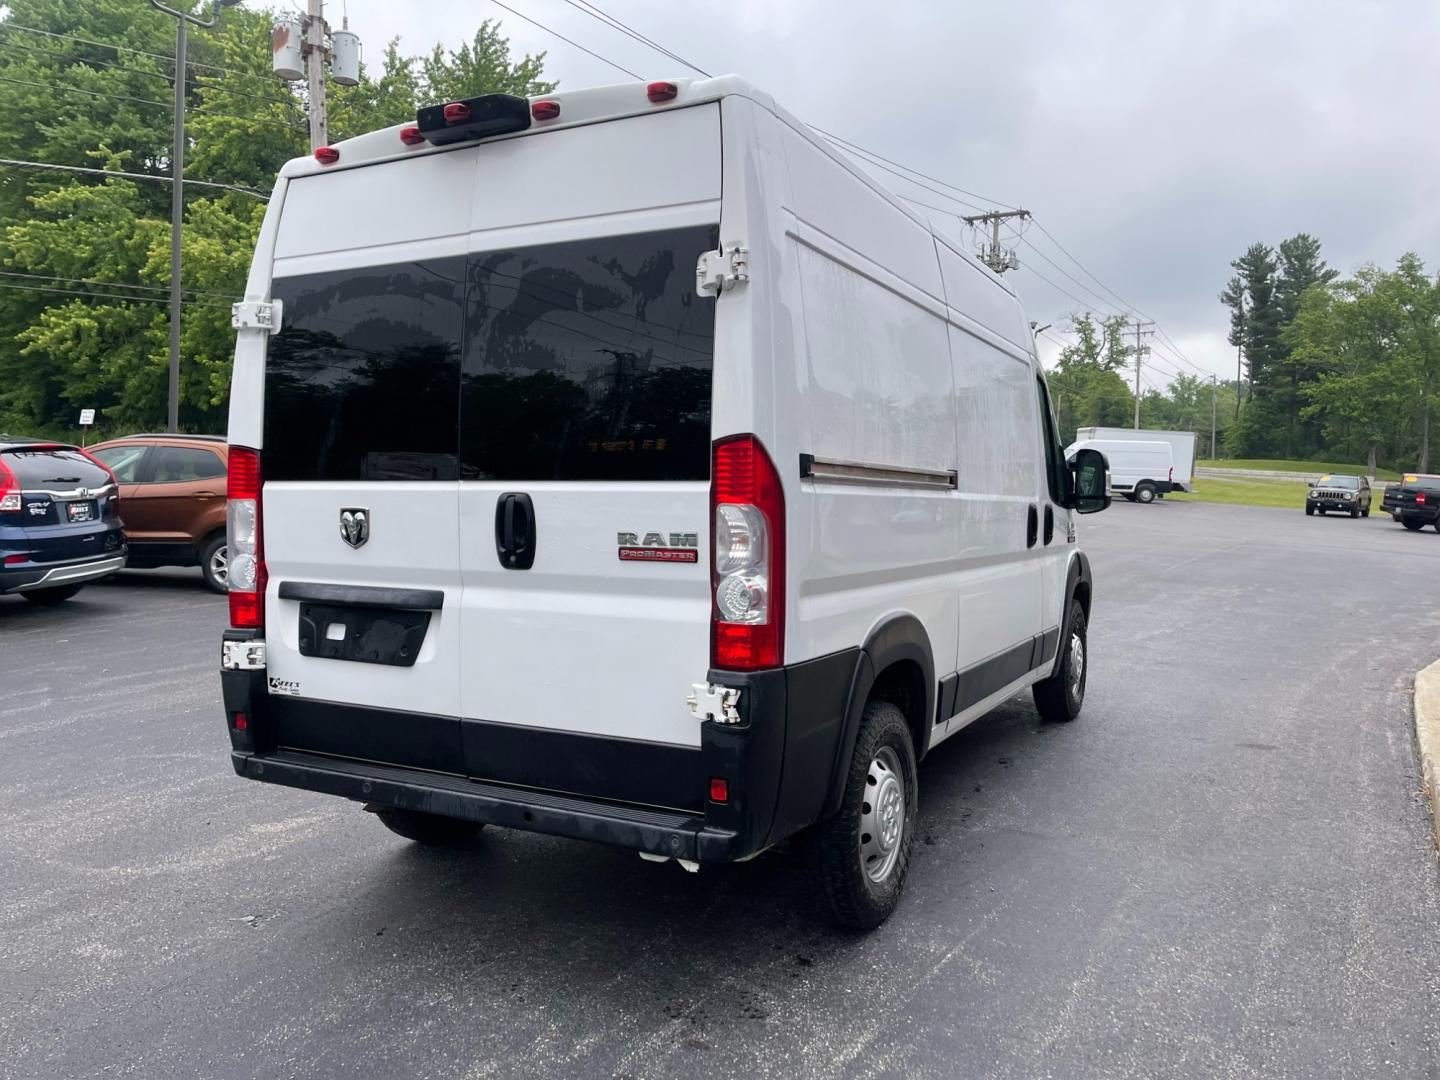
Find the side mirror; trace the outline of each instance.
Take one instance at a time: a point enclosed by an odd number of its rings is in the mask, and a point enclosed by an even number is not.
[[[1081,514],[1095,513],[1108,508],[1111,503],[1109,491],[1108,464],[1102,452],[1087,448],[1078,450],[1070,462],[1073,473],[1073,491],[1071,508]]]

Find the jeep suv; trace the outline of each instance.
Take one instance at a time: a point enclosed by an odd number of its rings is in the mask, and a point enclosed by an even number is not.
[[[129,568],[200,565],[206,586],[217,592],[226,592],[228,567],[225,532],[226,480],[229,450],[221,437],[200,435],[143,434],[98,443],[90,451],[113,471],[120,486],[120,511],[130,545]]]
[[[1370,513],[1372,496],[1368,478],[1354,475],[1331,474],[1320,477],[1308,492],[1305,507],[1306,516],[1312,516],[1318,511],[1322,516],[1330,510],[1345,513],[1352,517],[1368,517]]]

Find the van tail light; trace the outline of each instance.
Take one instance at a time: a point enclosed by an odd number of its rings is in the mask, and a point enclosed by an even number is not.
[[[678,94],[678,88],[675,83],[666,81],[657,81],[647,84],[647,97],[650,102],[657,104],[674,100]]]
[[[267,581],[263,550],[261,461],[259,451],[231,445],[228,458],[227,495],[227,541],[229,565],[229,605],[231,626],[238,629],[264,629],[264,597]]]
[[[781,666],[784,652],[785,558],[785,508],[781,478],[756,435],[745,434],[716,441],[713,448],[712,485],[712,666],[717,669],[752,670]]]
[[[426,142],[424,137],[417,126],[406,126],[401,129],[399,133],[399,138],[405,145],[410,146],[420,145]]]
[[[340,157],[338,149],[328,146],[324,146],[316,149],[313,155],[318,162],[323,165],[329,165],[338,161]]]
[[[19,511],[22,507],[22,499],[17,478],[12,470],[0,458],[0,512],[9,511]]]

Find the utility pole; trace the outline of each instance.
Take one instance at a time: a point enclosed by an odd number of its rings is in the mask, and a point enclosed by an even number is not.
[[[204,22],[189,13],[170,8],[156,0],[149,0],[155,8],[177,19],[174,80],[174,110],[171,160],[172,170],[171,245],[171,281],[169,307],[169,363],[167,409],[167,432],[178,433],[180,350],[182,301],[181,294],[182,233],[184,200],[183,179],[185,140],[185,92],[187,77],[187,25],[192,24],[199,28],[211,28],[217,21],[222,7],[234,5],[240,0],[213,0],[210,19]]]
[[[304,50],[307,60],[310,149],[312,153],[317,149],[328,144],[328,129],[325,93],[324,66],[326,26],[323,16],[323,0],[307,0],[307,15],[305,25],[305,43]]]
[[[278,21],[272,29],[272,73],[292,83],[306,78],[310,148],[312,152],[329,144],[325,75],[327,60],[330,65],[330,75],[338,84],[350,86],[358,84],[360,43],[357,35],[348,30],[348,17],[343,20],[341,30],[332,32],[323,16],[324,0],[308,0],[305,16],[286,16]]]
[[[1007,270],[1018,268],[1019,260],[1014,250],[1003,248],[1000,243],[1000,226],[1006,219],[1017,218],[1023,221],[1030,218],[1029,212],[1022,209],[1003,211],[992,211],[987,213],[961,218],[965,223],[972,226],[989,224],[991,231],[990,243],[981,245],[979,252],[979,259],[997,274],[1001,274]]]
[[[1148,347],[1144,345],[1143,335],[1153,332],[1154,323],[1149,321],[1143,322],[1137,319],[1133,322],[1136,337],[1135,358],[1135,400],[1134,429],[1140,429],[1141,371],[1143,357],[1148,351]]]
[[[1217,416],[1218,398],[1218,376],[1212,373],[1212,428],[1211,451],[1211,459],[1215,460],[1217,456],[1216,449]]]

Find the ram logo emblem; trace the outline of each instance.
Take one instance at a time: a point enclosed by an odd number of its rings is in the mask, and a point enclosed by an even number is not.
[[[359,548],[367,542],[370,534],[369,513],[368,508],[351,507],[340,509],[340,532],[343,540],[353,548]]]

